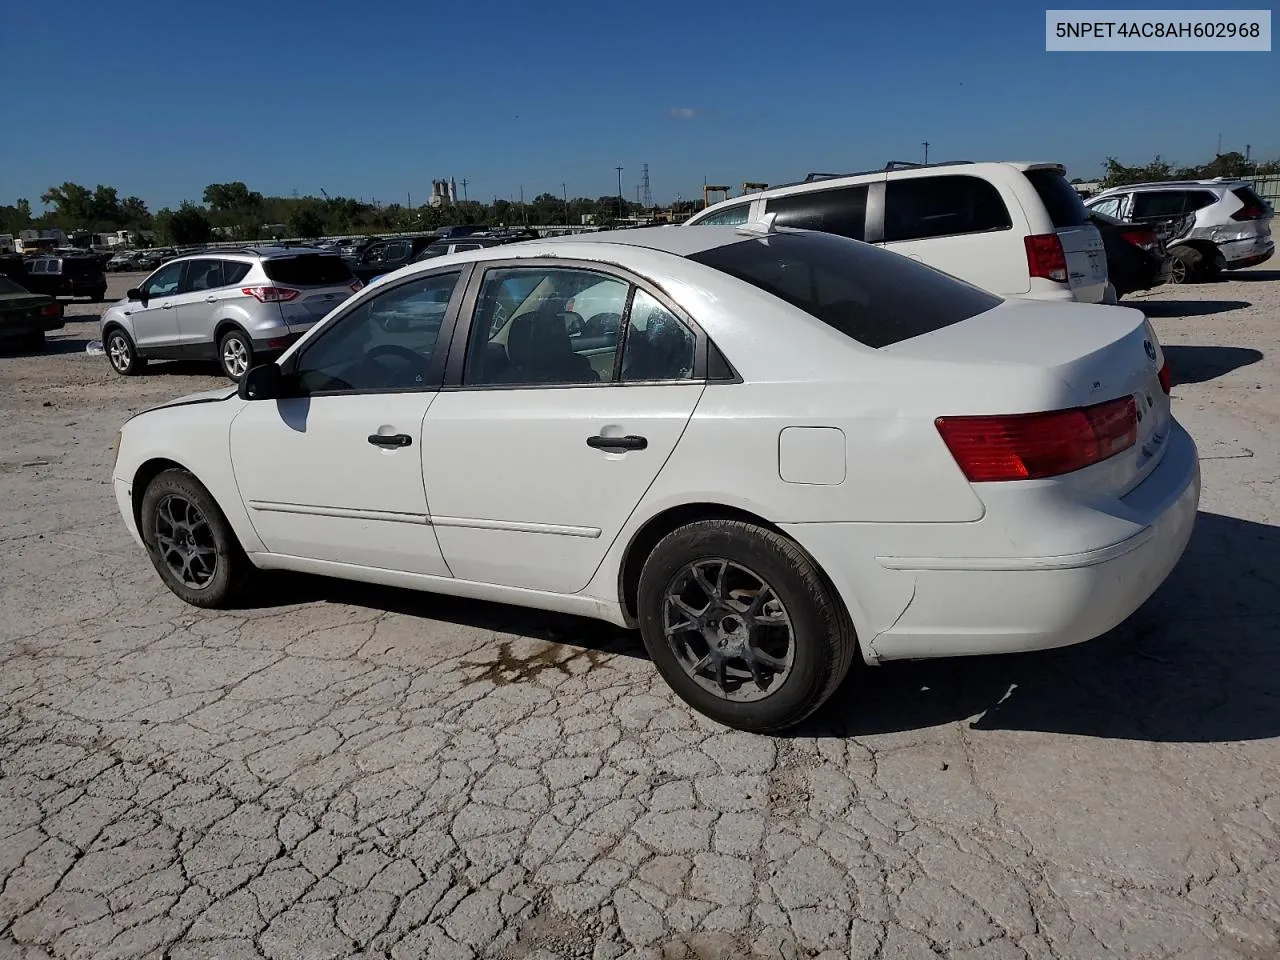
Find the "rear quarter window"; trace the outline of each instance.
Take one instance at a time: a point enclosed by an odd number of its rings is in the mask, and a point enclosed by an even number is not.
[[[739,225],[747,223],[751,204],[750,201],[726,208],[698,221],[695,225]]]
[[[884,238],[886,243],[1011,229],[1012,223],[1008,210],[997,189],[987,181],[973,176],[957,175],[953,176],[935,176],[890,180],[886,185]]]
[[[883,347],[951,326],[991,309],[1003,302],[999,297],[902,256],[827,233],[782,233],[765,238],[746,240],[694,254],[689,259],[728,274],[802,310],[851,339],[871,348]]]
[[[347,263],[339,256],[320,254],[305,254],[300,256],[275,258],[264,261],[263,268],[268,278],[274,282],[296,286],[340,285],[354,278]]]
[[[776,213],[775,223],[779,226],[817,230],[859,240],[864,240],[868,189],[866,185],[831,190],[809,191],[770,199],[766,206],[766,213]]]
[[[1086,222],[1087,213],[1080,195],[1063,174],[1055,170],[1042,170],[1026,170],[1025,175],[1044,205],[1055,228],[1079,226]]]

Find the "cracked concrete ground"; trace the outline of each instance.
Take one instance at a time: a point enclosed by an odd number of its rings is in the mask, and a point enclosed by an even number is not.
[[[808,727],[785,739],[730,733],[690,713],[656,677],[636,637],[602,625],[521,610],[300,578],[281,578],[274,605],[228,615],[198,611],[171,597],[124,531],[107,486],[114,430],[131,410],[219,382],[207,368],[157,364],[146,377],[122,381],[82,348],[95,333],[88,304],[39,356],[0,357],[0,551],[0,960],[46,958],[505,958],[965,958],[1276,958],[1280,939],[1280,271],[1261,269],[1215,284],[1165,290],[1133,301],[1153,316],[1180,377],[1174,404],[1204,455],[1203,513],[1187,556],[1163,589],[1130,623],[1089,645],[1043,654],[860,670]]]

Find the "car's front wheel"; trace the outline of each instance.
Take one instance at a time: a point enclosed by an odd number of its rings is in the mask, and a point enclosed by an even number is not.
[[[123,376],[131,376],[139,374],[147,362],[138,356],[136,348],[130,337],[122,329],[114,328],[109,332],[103,345],[108,361],[115,372]]]
[[[141,505],[140,530],[150,558],[165,584],[179,598],[192,605],[210,608],[223,608],[235,605],[247,592],[253,568],[225,517],[210,493],[191,474],[179,469],[169,469],[157,475],[146,488]]]
[[[638,616],[645,645],[659,671],[680,697],[698,711],[733,728],[756,732],[774,731],[795,725],[817,710],[847,674],[856,648],[856,634],[845,608],[811,558],[792,541],[767,528],[739,521],[709,519],[682,526],[661,540],[646,560],[638,584]]]
[[[238,382],[253,364],[253,352],[252,343],[244,332],[238,329],[232,329],[223,335],[219,342],[219,359],[224,374],[231,379]]]

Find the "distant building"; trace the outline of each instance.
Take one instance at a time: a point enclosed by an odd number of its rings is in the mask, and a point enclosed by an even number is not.
[[[432,190],[429,202],[430,206],[435,207],[452,205],[456,203],[456,184],[453,179],[445,180],[432,180]]]
[[[1071,184],[1083,199],[1087,199],[1101,191],[1102,187],[1101,181],[1078,181]]]

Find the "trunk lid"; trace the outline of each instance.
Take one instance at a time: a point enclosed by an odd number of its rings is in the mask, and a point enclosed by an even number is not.
[[[1088,213],[1078,192],[1066,179],[1064,168],[1054,165],[1039,165],[1025,170],[1024,174],[1043,204],[1062,247],[1066,262],[1068,285],[1078,302],[1101,303],[1104,298],[1108,279],[1106,255],[1100,231],[1088,221]]]
[[[354,277],[348,264],[338,255],[308,252],[290,256],[274,257],[264,261],[263,269],[274,285],[298,291],[298,295],[290,300],[276,302],[283,320],[293,333],[307,330],[353,294]]]
[[[1163,458],[1172,423],[1170,399],[1161,386],[1159,374],[1165,358],[1154,330],[1141,312],[1128,308],[1011,299],[991,310],[957,324],[881,349],[887,354],[963,367],[966,378],[999,378],[999,368],[1017,367],[1022,372],[1041,371],[1061,384],[1059,409],[1088,406],[1132,395],[1138,412],[1137,440],[1131,448],[1067,477],[1083,492],[1122,496],[1142,482]],[[939,415],[1033,413],[1041,410],[996,409],[992,410],[942,410]]]

